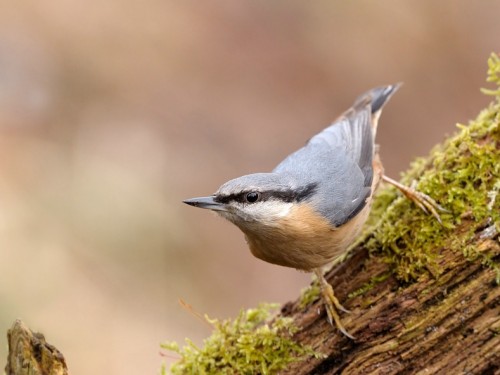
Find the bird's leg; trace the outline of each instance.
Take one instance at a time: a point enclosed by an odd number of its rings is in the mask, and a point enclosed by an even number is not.
[[[431,213],[442,225],[442,222],[438,211],[445,212],[448,211],[441,206],[433,199],[427,195],[416,190],[414,184],[409,187],[402,184],[390,178],[385,175],[382,176],[382,180],[392,185],[401,191],[406,197],[412,201],[421,209],[426,213]]]
[[[342,324],[339,316],[336,310],[340,310],[347,313],[351,312],[343,307],[335,296],[332,286],[328,283],[324,276],[321,268],[316,268],[314,271],[320,284],[320,288],[323,301],[325,305],[326,310],[329,323],[333,326],[334,324],[343,334],[351,339],[354,339],[354,337],[348,333]]]

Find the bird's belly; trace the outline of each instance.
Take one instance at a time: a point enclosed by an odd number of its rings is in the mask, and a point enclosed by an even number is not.
[[[345,252],[359,234],[368,215],[369,207],[365,207],[357,216],[341,227],[335,228],[331,226],[330,222],[305,205],[301,205],[293,208],[289,215],[273,225],[250,227],[240,227],[245,234],[250,250],[254,256],[267,262],[308,271],[323,266]]]

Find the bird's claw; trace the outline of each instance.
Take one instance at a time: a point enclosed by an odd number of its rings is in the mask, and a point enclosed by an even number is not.
[[[327,313],[327,319],[330,325],[337,327],[345,336],[353,340],[355,339],[352,335],[347,332],[342,323],[338,314],[337,310],[339,310],[346,313],[350,313],[350,311],[341,305],[335,295],[332,287],[326,280],[323,275],[321,271],[316,272],[320,285],[322,299]]]
[[[416,190],[416,181],[412,182],[411,186],[406,186],[384,175],[383,180],[394,186],[398,189],[409,199],[413,202],[423,211],[427,214],[432,214],[441,225],[442,223],[441,217],[438,212],[449,212],[440,205],[432,198],[426,194]]]

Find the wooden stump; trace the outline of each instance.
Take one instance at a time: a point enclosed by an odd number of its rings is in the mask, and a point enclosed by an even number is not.
[[[8,337],[9,353],[5,370],[6,375],[68,375],[68,372],[64,357],[54,346],[46,342],[43,334],[33,332],[19,320],[16,320],[7,335]]]

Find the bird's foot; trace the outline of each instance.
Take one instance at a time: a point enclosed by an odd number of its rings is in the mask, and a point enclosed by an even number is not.
[[[442,221],[438,211],[443,212],[449,212],[445,209],[429,196],[415,189],[416,182],[412,183],[410,187],[404,185],[384,175],[382,176],[383,180],[388,183],[394,186],[402,192],[406,197],[412,201],[423,211],[428,214],[432,214],[441,225]]]
[[[353,336],[349,334],[343,325],[338,314],[338,310],[342,311],[346,313],[350,313],[350,311],[342,306],[334,294],[333,288],[326,280],[323,275],[322,271],[319,269],[314,271],[318,278],[320,285],[321,294],[322,298],[327,314],[327,319],[329,323],[333,326],[335,325],[344,335],[353,340],[355,340]]]

